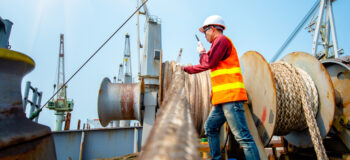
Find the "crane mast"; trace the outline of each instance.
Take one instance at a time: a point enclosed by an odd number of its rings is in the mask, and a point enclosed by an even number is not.
[[[60,33],[60,44],[59,48],[58,67],[57,78],[57,82],[54,86],[54,91],[57,85],[57,88],[58,92],[55,100],[53,99],[49,101],[47,108],[55,111],[56,118],[55,131],[61,131],[62,129],[62,125],[63,121],[66,121],[64,130],[69,130],[70,116],[71,118],[70,113],[73,109],[74,104],[73,100],[68,100],[67,97],[66,90],[67,86],[65,84],[65,75],[64,54],[64,35]],[[60,90],[58,89],[63,88]],[[67,116],[67,118],[64,117]]]
[[[125,70],[124,75],[124,83],[132,83],[132,75],[131,62],[130,45],[130,37],[127,33],[125,36],[124,56],[124,62],[123,60]]]

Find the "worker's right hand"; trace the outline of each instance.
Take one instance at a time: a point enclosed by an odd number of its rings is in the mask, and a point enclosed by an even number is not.
[[[197,51],[199,54],[206,53],[206,52],[205,48],[204,48],[202,43],[200,42],[198,42]]]

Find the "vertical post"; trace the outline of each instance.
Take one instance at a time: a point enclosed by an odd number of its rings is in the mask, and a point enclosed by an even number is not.
[[[23,105],[23,110],[25,114],[26,112],[26,106],[28,102],[27,103],[30,88],[31,82],[29,81],[27,81],[25,90],[24,94]]]
[[[65,125],[64,130],[69,130],[70,128],[70,126],[71,114],[69,111],[66,116]]]
[[[77,130],[80,130],[80,122],[81,124],[80,118],[78,121]]]
[[[332,5],[331,0],[327,0],[329,1],[328,12],[327,12],[329,15],[331,28],[332,38],[333,44],[334,54],[335,58],[338,58],[338,51],[337,40],[335,27],[333,13],[332,9]]]
[[[140,57],[140,40],[139,25],[139,10],[136,16],[136,21],[137,37],[137,51],[138,67],[138,76],[142,75],[140,74],[141,70]],[[139,6],[139,0],[137,0],[137,4],[136,8],[140,7]]]
[[[41,104],[42,94],[44,93],[40,92],[38,94],[38,102],[36,104],[36,111],[40,108]],[[39,112],[37,117],[35,118],[35,122],[38,123],[38,120],[40,112]]]
[[[134,146],[133,152],[135,152],[133,153],[138,152],[138,131],[136,127],[134,127],[134,137],[133,148]]]
[[[316,26],[313,42],[312,55],[315,56],[316,56],[317,50],[317,45],[320,32],[321,23],[321,19],[322,21],[325,5],[325,0],[321,0],[320,3],[320,10],[319,12],[317,21]]]
[[[38,94],[37,96],[37,90],[39,89],[35,88],[33,91],[33,94],[31,106],[29,115],[30,117],[33,113],[36,107],[37,98]]]
[[[83,147],[84,145],[85,133],[83,128],[82,133],[80,147],[80,149],[79,160],[82,160],[83,156]]]
[[[330,34],[329,30],[330,26],[329,23],[330,25],[330,18],[328,13],[328,11],[329,13],[328,8],[330,4],[330,1],[327,0],[326,5],[327,8],[326,13],[325,31],[324,35],[325,37],[323,47],[324,45],[325,54],[326,56],[324,57],[329,57],[330,39]]]

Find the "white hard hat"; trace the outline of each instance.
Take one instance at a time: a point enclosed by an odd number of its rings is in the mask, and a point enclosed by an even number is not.
[[[220,26],[223,27],[223,31],[226,28],[224,22],[223,18],[221,16],[217,15],[213,15],[211,16],[210,16],[207,18],[205,20],[202,27],[198,29],[200,30],[199,31],[203,33],[204,32],[204,28],[207,26],[212,25]]]

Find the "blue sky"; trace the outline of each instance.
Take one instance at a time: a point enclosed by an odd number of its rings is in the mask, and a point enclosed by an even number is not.
[[[0,0],[0,16],[5,19],[9,19],[14,23],[10,39],[10,44],[13,50],[24,53],[33,58],[37,67],[23,79],[22,84],[23,89],[26,81],[31,81],[34,86],[44,93],[42,103],[46,102],[53,93],[53,84],[56,83],[59,45],[59,34],[63,33],[65,37],[65,51],[66,79],[72,75],[85,61],[123,22],[136,9],[136,0],[5,0]],[[203,0],[178,0],[174,1],[156,0],[150,0],[147,4],[151,14],[159,17],[162,22],[162,43],[164,60],[175,60],[180,48],[184,48],[181,64],[198,63],[196,48],[197,43],[193,34],[198,35],[207,50],[211,47],[198,30],[207,16],[215,14],[221,15],[224,19],[227,27],[224,33],[233,41],[240,57],[246,51],[255,50],[261,53],[269,61],[274,54],[312,6],[316,0],[263,0],[219,0],[215,1]],[[97,97],[100,84],[104,77],[111,78],[117,74],[119,65],[122,61],[125,34],[129,33],[131,41],[131,50],[133,75],[137,75],[136,40],[135,16],[116,35],[70,82],[67,90],[68,98],[73,98],[75,103],[74,109],[72,113],[71,128],[76,129],[78,119],[83,120],[97,118]],[[343,48],[346,55],[350,54],[350,10],[350,1],[344,0],[338,0],[333,3],[333,7],[339,48]],[[279,59],[285,54],[295,51],[302,51],[311,53],[312,45],[312,35],[303,28]],[[38,122],[53,128],[55,123],[55,117],[54,112],[45,108]],[[143,43],[144,17],[140,17],[141,44]]]

